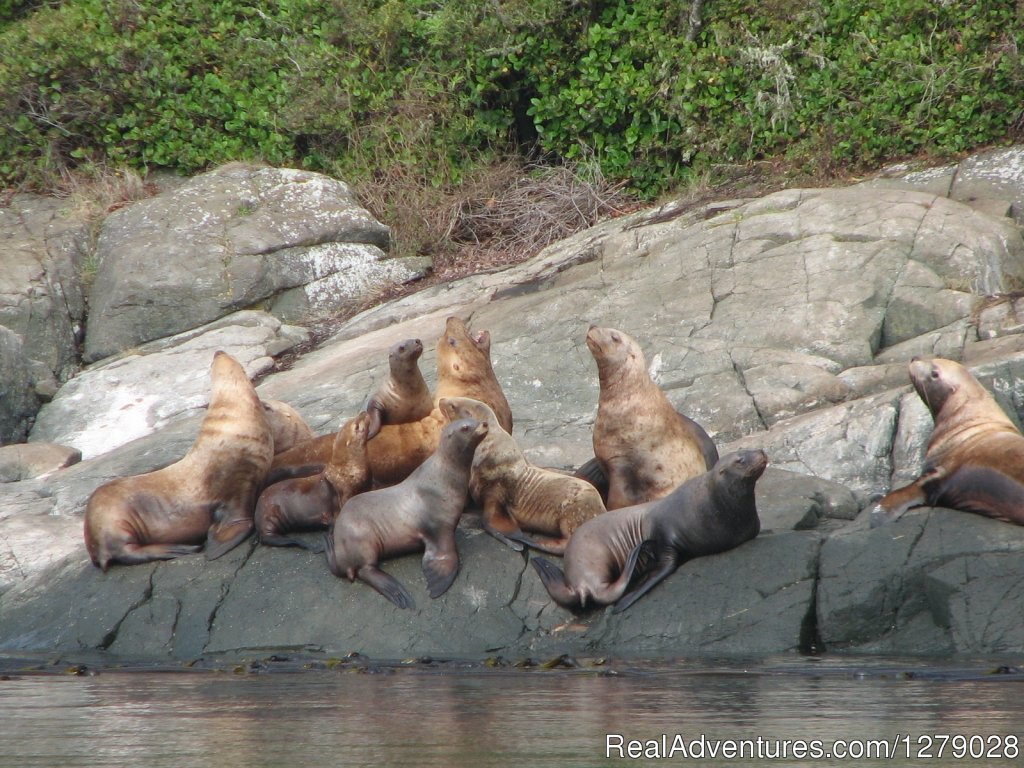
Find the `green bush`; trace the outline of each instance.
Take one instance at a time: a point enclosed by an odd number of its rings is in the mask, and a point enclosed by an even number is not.
[[[538,153],[548,162],[594,157],[608,179],[625,180],[635,192],[651,197],[679,183],[686,174],[714,163],[787,156],[817,166],[869,165],[923,151],[943,155],[1018,136],[1024,121],[1023,19],[1016,0],[962,2],[942,0],[706,0],[701,35],[689,42],[688,0],[501,0],[364,0],[247,2],[80,0],[57,5],[0,1],[0,109],[11,118],[0,127],[0,182],[43,184],[56,173],[87,163],[196,171],[227,160],[256,159],[323,170],[354,180],[446,187],[505,152]]]

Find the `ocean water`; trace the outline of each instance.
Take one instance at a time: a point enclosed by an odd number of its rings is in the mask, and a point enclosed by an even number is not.
[[[198,668],[89,668],[64,662],[0,664],[0,767],[133,766],[187,768],[194,766],[393,766],[438,767],[652,765],[749,766],[1024,765],[1019,742],[1024,736],[1024,673],[1005,659],[958,663],[792,656],[752,661],[563,661],[550,669],[429,662],[382,664],[274,659],[255,663]]]

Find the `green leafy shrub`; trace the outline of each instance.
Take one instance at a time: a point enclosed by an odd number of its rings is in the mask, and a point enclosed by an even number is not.
[[[556,163],[594,157],[606,179],[626,181],[634,193],[652,197],[713,164],[786,156],[816,167],[870,165],[916,152],[951,154],[1020,135],[1024,100],[1024,19],[1017,0],[762,0],[707,0],[700,34],[690,42],[688,0],[501,0],[368,0],[236,2],[81,0],[54,5],[0,0],[0,109],[11,118],[0,125],[0,182],[45,184],[55,174],[82,164],[166,167],[189,173],[227,160],[258,159],[326,171],[370,187],[448,189],[512,151]],[[423,199],[423,195],[397,193],[390,199]]]

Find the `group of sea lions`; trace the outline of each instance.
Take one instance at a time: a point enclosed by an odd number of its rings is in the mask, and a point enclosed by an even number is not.
[[[450,317],[437,343],[437,384],[432,394],[417,364],[424,347],[417,338],[404,341],[389,350],[390,373],[359,415],[347,420],[338,432],[316,437],[293,408],[279,401],[261,401],[241,366],[223,351],[214,354],[210,405],[192,449],[177,463],[147,474],[117,479],[98,487],[87,503],[84,527],[86,547],[93,562],[105,571],[112,562],[130,564],[169,559],[205,548],[207,558],[217,558],[255,532],[261,544],[320,548],[288,534],[322,530],[328,568],[337,576],[364,581],[400,608],[415,607],[406,587],[378,567],[383,559],[419,551],[431,598],[443,594],[455,580],[459,565],[455,529],[471,497],[480,510],[484,530],[516,551],[528,546],[563,558],[563,569],[541,556],[531,561],[552,599],[571,610],[610,604],[623,611],[690,558],[727,551],[757,536],[760,526],[753,491],[769,460],[762,450],[739,451],[720,458],[711,437],[695,422],[677,411],[650,376],[639,343],[618,329],[590,327],[585,340],[598,368],[600,392],[593,434],[594,459],[572,474],[531,464],[512,436],[512,413],[491,365],[489,332],[471,333],[461,318]],[[896,518],[913,505],[947,506],[1024,524],[1024,439],[987,391],[960,365],[950,360],[912,361],[910,379],[936,420],[922,476],[910,486],[892,491],[871,510],[872,526]]]

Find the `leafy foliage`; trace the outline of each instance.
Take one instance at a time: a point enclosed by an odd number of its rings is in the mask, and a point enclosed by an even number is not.
[[[0,181],[44,185],[55,174],[77,165],[102,164],[195,171],[227,160],[254,159],[319,169],[361,182],[440,188],[458,183],[468,173],[511,151],[540,154],[549,162],[595,158],[604,176],[648,197],[676,185],[688,174],[712,164],[786,155],[824,166],[870,164],[920,151],[948,154],[1020,134],[1024,101],[1024,20],[1017,0],[762,0],[707,0],[700,34],[691,43],[688,0],[320,0],[270,0],[263,2],[176,0],[81,0],[57,4],[0,0],[0,109],[10,117],[0,127]]]

